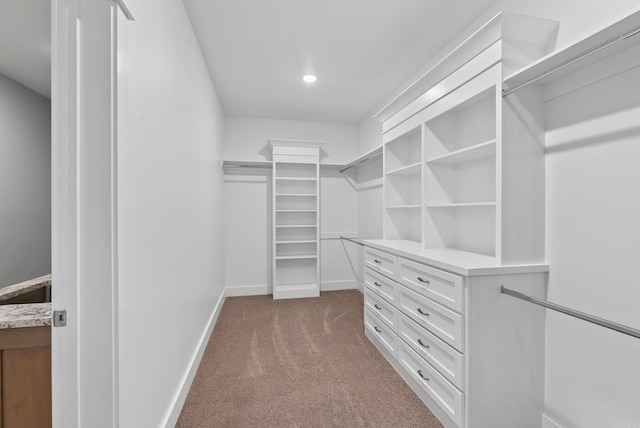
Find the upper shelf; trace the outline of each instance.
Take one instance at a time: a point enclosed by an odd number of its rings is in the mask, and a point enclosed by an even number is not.
[[[347,170],[365,163],[373,159],[382,154],[382,146],[380,146],[360,156],[348,164],[326,164],[320,163],[320,167],[323,169],[338,169],[341,173]],[[243,161],[223,160],[221,167],[224,169],[246,168],[265,169],[272,169],[272,161]]]
[[[640,10],[605,28],[598,31],[567,47],[549,54],[508,76],[503,81],[503,95],[507,95],[531,84],[544,84],[576,71],[581,68],[610,56],[625,49],[634,44],[640,42]]]

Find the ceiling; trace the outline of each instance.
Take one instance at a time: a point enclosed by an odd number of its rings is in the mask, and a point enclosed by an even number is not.
[[[0,72],[10,78],[46,97],[51,98],[51,2],[47,0],[0,0]]]
[[[267,118],[349,122],[357,122],[377,108],[451,40],[493,4],[493,0],[206,0],[183,0],[226,115]],[[318,74],[318,82],[306,85],[301,78],[306,73]]]
[[[451,40],[489,7],[496,0],[183,0],[226,115],[267,118],[346,122],[355,123],[374,111]],[[47,97],[51,97],[51,79],[50,0],[0,0],[0,72]],[[302,76],[307,73],[318,74],[318,81],[312,84],[303,83]]]

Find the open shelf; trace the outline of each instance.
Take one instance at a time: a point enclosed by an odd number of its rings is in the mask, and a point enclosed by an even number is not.
[[[426,158],[430,160],[443,158],[460,156],[464,157],[466,149],[472,152],[474,147],[482,147],[483,143],[491,142],[496,140],[496,87],[492,87],[472,96],[449,110],[428,121],[425,126]]]
[[[301,227],[276,227],[274,239],[277,245],[291,243],[318,243],[316,226],[308,226],[306,225]]]
[[[276,207],[275,212],[317,212],[317,199],[316,195],[297,195],[293,196],[289,195],[276,195],[275,204]]]
[[[387,209],[385,212],[385,239],[399,239],[419,242],[422,238],[422,214],[420,209]]]
[[[490,201],[488,202],[481,202],[461,203],[439,204],[430,204],[426,205],[426,208],[446,208],[467,207],[496,206],[496,201]]]
[[[280,243],[276,243],[276,258],[283,258],[281,257],[290,258],[302,258],[317,257],[317,247],[318,249],[317,241],[313,241],[300,243],[292,242]]]
[[[317,211],[275,211],[275,222],[276,226],[289,225],[307,225],[311,224],[316,225],[317,223]]]
[[[427,160],[427,164],[456,164],[468,162],[490,156],[495,156],[496,152],[496,140],[492,138],[492,140],[472,146],[450,152]]]
[[[276,177],[275,179],[279,181],[312,181],[314,182],[318,180],[316,178],[296,177]]]
[[[307,257],[276,257],[275,262],[276,277],[278,280],[277,286],[295,286],[303,284],[313,284],[317,277],[317,259],[314,255]]]
[[[393,205],[385,207],[388,209],[410,209],[421,208],[421,205],[419,204],[415,204],[413,205]]]
[[[313,228],[318,227],[314,224],[301,224],[299,225],[277,225],[274,227],[279,228]]]
[[[289,260],[308,259],[315,259],[318,257],[315,255],[288,255],[284,256],[276,256],[276,260]]]
[[[496,205],[458,205],[456,206],[426,208],[425,219],[425,233],[426,237],[425,248],[447,248],[495,257],[496,253]]]
[[[420,205],[422,201],[421,182],[421,176],[404,176],[406,175],[391,176],[387,175],[385,181],[385,206],[408,205]]]
[[[421,162],[419,161],[417,162],[403,167],[397,168],[393,170],[387,172],[387,175],[411,175],[420,174],[421,170]]]
[[[428,167],[425,174],[426,206],[437,205],[447,205],[465,203],[496,202],[496,162],[495,157],[485,157],[460,164],[433,164]]]
[[[422,158],[422,141],[420,127],[419,127],[399,137],[394,140],[390,141],[385,144],[385,171],[388,173],[408,167],[413,167],[421,162]]]

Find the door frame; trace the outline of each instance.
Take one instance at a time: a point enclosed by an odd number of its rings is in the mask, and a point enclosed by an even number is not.
[[[52,0],[52,309],[67,311],[67,326],[52,328],[52,402],[54,427],[115,427],[119,425],[118,404],[117,227],[117,147],[116,143],[117,3],[109,0]]]

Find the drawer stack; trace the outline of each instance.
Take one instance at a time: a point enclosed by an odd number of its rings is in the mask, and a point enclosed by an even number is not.
[[[365,333],[445,425],[462,427],[464,419],[464,339],[463,292],[464,278],[388,253],[367,247],[365,251],[365,308],[364,315]]]

